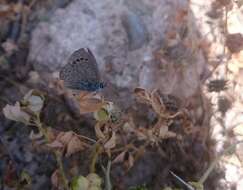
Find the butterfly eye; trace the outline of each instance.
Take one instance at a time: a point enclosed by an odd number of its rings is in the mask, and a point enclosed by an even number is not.
[[[80,60],[81,59],[76,59],[76,62],[79,62]]]
[[[86,57],[85,61],[87,62],[88,60]]]
[[[83,59],[85,58],[80,58],[81,61],[85,60]]]
[[[71,63],[74,65],[77,63],[74,61]]]

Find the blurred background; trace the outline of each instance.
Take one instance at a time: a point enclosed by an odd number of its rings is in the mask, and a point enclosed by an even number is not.
[[[79,48],[90,48],[96,58],[102,80],[109,84],[101,93],[105,100],[115,105],[120,112],[118,125],[109,121],[102,125],[106,126],[116,135],[116,147],[111,146],[107,149],[107,138],[102,145],[104,149],[96,163],[96,172],[103,181],[101,189],[161,189],[172,188],[189,189],[183,183],[170,173],[172,171],[186,182],[203,182],[204,188],[209,190],[224,189],[239,190],[243,188],[242,170],[243,148],[241,144],[243,132],[243,96],[243,1],[228,0],[105,0],[0,0],[0,104],[1,108],[0,121],[0,186],[2,190],[15,189],[65,189],[55,173],[58,164],[48,148],[35,135],[39,130],[17,119],[2,112],[3,108],[23,99],[26,93],[33,89],[43,96],[45,100],[41,108],[40,119],[47,127],[63,132],[71,131],[76,134],[95,139],[96,145],[100,141],[96,126],[101,125],[98,114],[100,110],[94,102],[72,96],[59,79],[59,71],[67,62],[70,55]],[[69,182],[75,176],[87,176],[90,172],[89,167],[93,153],[93,144],[91,148],[84,148],[81,152],[63,158],[64,171],[66,170]],[[107,183],[107,179],[102,170],[102,166],[106,164],[108,159],[113,162],[109,173],[112,188]],[[161,126],[166,126],[166,132],[155,139],[154,130],[158,128],[161,134]],[[202,178],[210,165],[214,169],[204,181]],[[129,130],[119,131],[128,126]],[[172,116],[182,112],[182,116]],[[91,105],[92,111],[86,111]]]

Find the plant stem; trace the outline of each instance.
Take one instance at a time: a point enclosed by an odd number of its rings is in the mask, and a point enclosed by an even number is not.
[[[101,148],[100,144],[96,144],[94,150],[91,162],[90,169],[90,173],[95,173],[95,165],[97,161],[98,157],[102,150],[102,146]]]
[[[101,166],[103,171],[105,175],[105,182],[106,186],[105,184],[105,190],[112,190],[112,186],[110,176],[111,162],[111,160],[109,160],[107,166],[106,170],[104,167],[105,166]]]
[[[63,165],[62,161],[62,157],[58,151],[54,150],[54,152],[58,166],[59,170],[60,171],[63,183],[64,186],[66,190],[69,190],[68,180],[65,174]],[[49,138],[47,132],[43,127],[42,123],[41,123],[39,115],[37,115],[35,122],[36,125],[38,129],[43,135],[45,139],[46,143],[50,143],[50,139]]]
[[[221,157],[230,152],[234,149],[235,149],[236,145],[241,144],[239,143],[243,143],[243,141],[239,141],[235,143],[236,144],[231,145],[225,149],[221,154],[220,152],[220,156],[219,154],[210,165],[209,167],[200,179],[199,182],[199,183],[203,184],[206,180],[212,171],[215,167],[218,162],[221,158]]]

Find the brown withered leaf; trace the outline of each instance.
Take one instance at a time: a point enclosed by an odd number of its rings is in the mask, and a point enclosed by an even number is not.
[[[168,130],[168,126],[162,126],[164,127],[160,127],[159,132],[159,138],[162,139],[172,138],[177,136],[176,133],[173,132]]]
[[[180,138],[177,134],[169,130],[168,126],[165,120],[161,118],[155,125],[150,128],[146,129],[147,128],[139,128],[135,133],[137,136],[139,140],[147,140],[153,144],[158,142],[164,139],[173,138]]]
[[[49,147],[56,148],[61,150],[61,152],[65,153],[65,156],[68,157],[73,154],[77,152],[82,151],[86,145],[79,136],[75,133],[71,131],[67,132],[60,132],[57,136],[55,140],[49,144],[48,145]]]
[[[135,131],[136,137],[137,135],[138,140],[146,140],[147,139],[146,130],[145,128],[139,128]]]
[[[130,152],[126,152],[123,163],[124,166],[127,171],[132,167],[133,167],[135,161],[134,157]]]
[[[49,147],[57,149],[63,149],[64,147],[64,145],[59,141],[56,140],[54,141],[53,142],[48,144]]]
[[[57,188],[62,185],[62,181],[60,172],[58,169],[54,171],[51,176],[51,181],[53,186]]]
[[[182,126],[184,132],[189,135],[189,134],[193,133],[193,132],[195,128],[193,127],[192,120],[189,115],[188,111],[186,110],[184,110],[182,116],[181,114]]]
[[[111,136],[109,140],[104,144],[104,148],[107,149],[111,149],[115,147],[116,145],[116,133],[113,131]]]
[[[129,154],[128,157],[127,163],[126,161],[125,163],[128,171],[134,164],[134,160],[135,162],[133,155],[131,153],[127,153]]]
[[[101,109],[102,107],[105,103],[102,99],[101,97],[94,95],[96,94],[90,93],[86,94],[80,93],[78,97],[77,98],[78,102],[79,100],[80,110],[80,114],[91,113],[95,112]]]
[[[134,93],[136,97],[139,102],[144,103],[150,104],[151,100],[151,95],[148,93],[147,93],[145,89],[141,88],[135,88],[134,91]]]
[[[73,136],[73,137],[67,145],[67,148],[65,156],[68,157],[71,155],[84,149],[84,144],[77,136]]]
[[[166,109],[164,103],[163,103],[159,94],[157,90],[154,90],[151,94],[151,103],[152,107],[157,114],[161,116],[164,116],[164,113]]]
[[[120,163],[124,161],[126,153],[126,151],[121,152],[119,155],[118,154],[112,162],[113,164],[118,163]]]
[[[106,137],[104,133],[103,131],[102,133],[101,126],[102,128],[102,123],[101,122],[97,122],[95,126],[95,132],[98,139],[105,139]]]
[[[151,92],[151,93],[146,91],[145,89],[140,88],[136,88],[134,91],[136,97],[138,101],[151,105],[153,109],[159,116],[164,117],[170,117],[170,114],[168,113],[166,113],[166,106],[165,106],[159,93],[156,89]]]
[[[161,119],[154,125],[153,130],[155,131],[153,132],[155,136],[156,135],[159,139],[159,140],[171,138],[176,138],[180,139],[180,136],[174,132],[169,130],[168,124],[165,120]]]
[[[129,170],[134,164],[135,159],[134,158],[132,154],[127,151],[124,151],[122,152],[117,156],[116,157],[113,161],[112,163],[114,164],[117,163],[123,163],[126,169]]]

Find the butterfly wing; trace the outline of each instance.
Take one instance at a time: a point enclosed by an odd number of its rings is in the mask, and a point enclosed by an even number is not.
[[[100,81],[99,71],[98,70],[98,66],[95,58],[91,51],[88,49],[81,48],[73,53],[70,57],[67,64],[61,69],[60,74],[60,79],[64,81],[64,85],[67,87],[72,89],[87,90],[88,87],[83,84],[92,83],[96,83]]]

